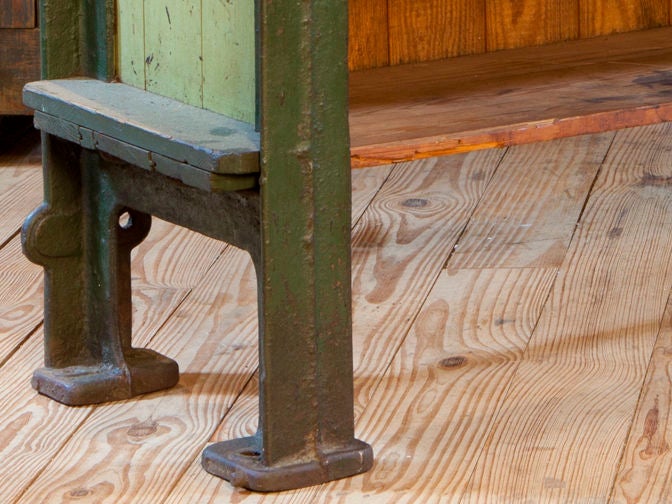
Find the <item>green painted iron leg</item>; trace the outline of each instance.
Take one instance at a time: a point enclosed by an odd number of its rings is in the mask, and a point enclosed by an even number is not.
[[[351,199],[347,106],[347,2],[339,0],[261,2],[261,133],[262,137],[261,214],[261,262],[258,266],[260,301],[260,425],[257,437],[212,445],[202,455],[205,469],[239,485],[258,490],[280,490],[316,484],[369,470],[374,460],[370,446],[354,438],[350,270]]]
[[[28,258],[45,267],[45,367],[36,371],[33,377],[33,386],[40,392],[66,404],[79,405],[129,398],[135,395],[173,386],[178,381],[178,368],[175,362],[150,350],[131,348],[131,309],[130,250],[143,240],[150,228],[150,215],[129,211],[129,222],[122,228],[118,217],[125,211],[111,195],[106,180],[95,167],[96,155],[53,137],[44,135],[45,203],[28,218],[23,229],[23,247]]]
[[[188,184],[145,165],[152,148],[112,136],[116,130],[97,131],[103,123],[79,124],[67,101],[48,119],[53,131],[70,141],[43,133],[45,201],[26,221],[23,231],[24,251],[31,260],[45,267],[45,367],[35,372],[33,382],[38,391],[70,405],[121,399],[172,386],[178,379],[177,363],[150,350],[134,349],[131,344],[130,252],[148,233],[152,215],[248,250],[254,262],[258,279],[260,409],[257,435],[215,444],[205,449],[202,459],[205,470],[252,490],[275,491],[317,484],[367,471],[373,463],[372,447],[354,437],[350,262],[350,185],[347,90],[347,0],[256,0],[258,113],[261,133],[259,187],[243,191],[221,191]],[[44,74],[46,78],[86,75],[101,79],[113,78],[114,0],[40,0]],[[96,152],[95,137],[116,145],[113,151],[127,162]],[[144,153],[143,164],[125,148]]]

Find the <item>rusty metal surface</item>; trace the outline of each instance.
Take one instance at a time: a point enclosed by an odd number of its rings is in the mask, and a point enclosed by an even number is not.
[[[350,271],[350,186],[347,110],[347,2],[343,0],[257,0],[261,156],[259,188],[242,191],[215,192],[183,183],[180,178],[135,166],[135,152],[114,158],[96,151],[96,144],[61,139],[43,132],[45,201],[24,224],[23,241],[25,255],[45,268],[45,368],[36,371],[32,383],[40,392],[70,405],[125,398],[174,385],[179,376],[175,362],[150,350],[134,349],[131,343],[130,250],[147,235],[151,214],[235,245],[250,252],[258,277],[260,408],[259,429],[256,436],[214,444],[205,450],[202,463],[207,471],[253,490],[274,491],[316,484],[364,472],[373,465],[372,447],[354,438]],[[69,2],[59,11],[52,0],[42,0],[41,16],[50,24],[47,33],[57,33],[59,24],[76,23],[78,18],[63,15],[67,8],[85,20],[78,27],[66,26],[64,32],[80,30],[74,39],[84,50],[73,68],[59,59],[56,39],[45,38],[45,77],[69,77],[80,71],[98,78],[109,76],[111,0]],[[49,121],[73,120],[56,114]],[[58,130],[82,126],[64,123]]]

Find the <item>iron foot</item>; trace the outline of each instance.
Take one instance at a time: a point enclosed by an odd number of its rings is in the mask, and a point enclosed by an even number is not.
[[[32,380],[32,386],[40,393],[65,404],[75,406],[127,399],[131,397],[172,387],[179,381],[179,369],[175,361],[148,349],[133,349],[125,355],[126,368],[120,368],[110,364],[82,365],[60,368],[42,368],[35,371]]]
[[[255,437],[247,437],[213,444],[204,450],[202,457],[202,465],[207,472],[230,481],[232,485],[263,492],[280,491],[311,486],[369,471],[373,463],[373,451],[369,445],[356,439],[348,446],[321,453],[318,460],[293,462],[282,465],[267,466],[263,463],[259,440]]]

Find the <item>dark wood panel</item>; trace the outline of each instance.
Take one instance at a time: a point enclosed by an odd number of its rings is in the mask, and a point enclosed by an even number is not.
[[[582,38],[590,37],[619,32],[623,32],[647,28],[664,26],[670,24],[670,12],[671,6],[669,0],[580,0],[580,34]]]
[[[387,0],[349,0],[349,66],[351,70],[364,69],[389,65],[388,16]]]
[[[32,28],[36,27],[36,4],[35,0],[0,0],[0,28]]]
[[[500,0],[487,2],[486,15],[487,51],[503,49],[533,46],[578,38],[579,34],[578,16],[579,0]]]
[[[395,64],[434,60],[459,55],[479,53],[485,51],[484,2],[469,0],[438,1],[434,0],[388,0],[389,16],[390,63]]]
[[[40,79],[39,34],[39,29],[0,29],[0,115],[7,114],[27,114],[31,111],[22,104],[21,90],[24,84],[30,81]]]
[[[420,64],[405,65],[355,72],[351,76],[350,122],[353,166],[368,166],[485,148],[517,144],[655,123],[672,120],[672,97],[669,92],[672,73],[672,28],[662,28],[536,47],[510,50]]]

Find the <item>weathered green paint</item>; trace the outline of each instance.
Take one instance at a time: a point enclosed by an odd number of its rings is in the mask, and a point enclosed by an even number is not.
[[[79,145],[85,148],[100,151],[139,168],[163,174],[195,188],[209,192],[238,191],[258,187],[258,176],[254,174],[231,175],[210,172],[142,148],[129,144],[118,139],[90,129],[55,116],[35,111],[34,116],[35,126],[44,132]]]
[[[117,0],[117,32],[118,71],[121,81],[144,90],[146,78],[145,73],[144,8],[144,2],[140,0]]]
[[[154,94],[121,83],[110,83],[89,79],[62,79],[28,84],[24,89],[24,101],[28,106],[64,120],[104,134],[129,144],[160,154],[203,170],[223,174],[253,174],[259,172],[259,135],[250,124]]]
[[[249,0],[186,2],[175,0],[119,0],[118,29],[119,76],[123,82],[251,123],[255,122],[256,109],[255,21],[254,2]],[[142,61],[143,71],[138,67]]]
[[[115,37],[116,29],[116,0],[82,0],[81,48],[82,62],[84,70],[84,75],[104,80],[112,79],[115,75],[116,59],[115,51],[116,47]]]
[[[203,0],[203,25],[202,29],[203,43],[203,107],[252,123],[255,123],[255,75],[256,71],[255,42],[255,24],[254,1],[248,0],[235,0],[228,2],[222,2],[218,0]]]
[[[190,2],[182,0],[144,0],[144,17],[146,82],[145,89],[199,107],[203,105],[202,84],[202,30],[200,2]]]
[[[114,0],[41,0],[39,9],[42,56],[42,78],[58,78],[76,76],[87,76],[110,80],[114,75],[115,54],[114,49],[114,21],[115,17]]]
[[[95,162],[92,152],[45,134],[43,140],[45,163],[45,202],[26,221],[22,230],[23,249],[29,259],[45,267],[45,367],[34,372],[33,386],[38,390],[65,403],[76,405],[120,399],[174,385],[178,378],[178,370],[175,362],[149,350],[131,348],[131,333],[130,251],[149,231],[149,216],[132,211],[135,225],[123,230],[118,224],[118,216],[122,209],[104,188],[105,182],[89,163]]]
[[[256,437],[215,444],[204,451],[203,463],[207,470],[251,489],[278,490],[313,484],[366,471],[372,465],[372,448],[354,438],[351,327],[350,253],[350,187],[347,110],[347,4],[345,0],[274,0],[261,2],[260,19],[261,43],[261,262],[257,267],[260,301],[260,407],[259,430]]]
[[[35,372],[33,385],[44,394],[74,404],[126,397],[171,385],[177,380],[175,363],[153,352],[131,348],[130,249],[146,235],[151,214],[248,250],[258,275],[260,395],[259,431],[255,436],[215,444],[204,450],[203,465],[208,471],[254,490],[281,490],[320,483],[366,471],[373,464],[371,447],[354,438],[350,282],[350,188],[347,108],[347,0],[255,0],[256,72],[259,76],[260,155],[251,172],[221,167],[209,134],[226,143],[248,126],[230,129],[227,118],[124,85],[83,81],[38,83],[28,88],[26,98],[40,110],[37,123],[44,128],[45,202],[25,223],[22,239],[27,256],[45,267],[45,368]],[[98,74],[108,67],[113,47],[108,44],[112,23],[106,0],[85,0],[78,36],[83,48],[80,65]],[[259,186],[243,191],[228,186],[220,193],[212,182],[202,184],[201,177],[261,178]],[[173,26],[171,5],[150,15],[145,2],[145,45],[149,39],[147,20],[165,16]],[[132,224],[120,225],[118,217],[128,211]],[[164,74],[180,81],[181,66]],[[244,156],[236,150],[228,159],[240,159]],[[90,35],[98,29],[102,40]],[[187,34],[192,22],[182,26]]]
[[[41,54],[42,74],[43,78],[60,78],[83,74],[81,51],[81,32],[79,23],[75,22],[79,17],[81,6],[80,0],[41,0],[39,6],[39,20],[41,43]]]
[[[44,133],[45,171],[45,202],[27,219],[22,231],[22,243],[27,257],[45,268],[45,367],[35,371],[32,385],[40,392],[67,404],[78,405],[122,399],[173,386],[178,381],[178,368],[175,362],[150,350],[133,348],[131,344],[131,297],[130,252],[149,232],[150,213],[249,250],[258,258],[258,193],[253,191],[214,194],[185,184],[175,179],[110,158]],[[118,219],[122,213],[130,213],[130,225],[121,225]]]
[[[264,346],[262,358],[265,375],[260,384],[266,418],[262,417],[262,429],[285,431],[287,436],[264,436],[265,455],[270,465],[276,463],[289,452],[319,451],[319,446],[341,445],[353,437],[352,398],[352,376],[345,371],[352,366],[351,344],[350,243],[350,190],[347,88],[347,2],[343,0],[275,0],[262,3],[261,95],[262,175],[262,237],[264,265],[263,293],[266,305],[264,335],[273,342]],[[300,363],[288,361],[280,348],[284,346],[291,348],[309,348],[312,355]],[[303,409],[309,403],[320,404],[309,414],[292,411],[291,404]],[[299,406],[292,397],[298,386],[307,402]],[[278,387],[284,380],[297,381],[292,386]],[[316,446],[306,446],[306,438],[312,439]],[[285,415],[268,413],[285,410]]]

